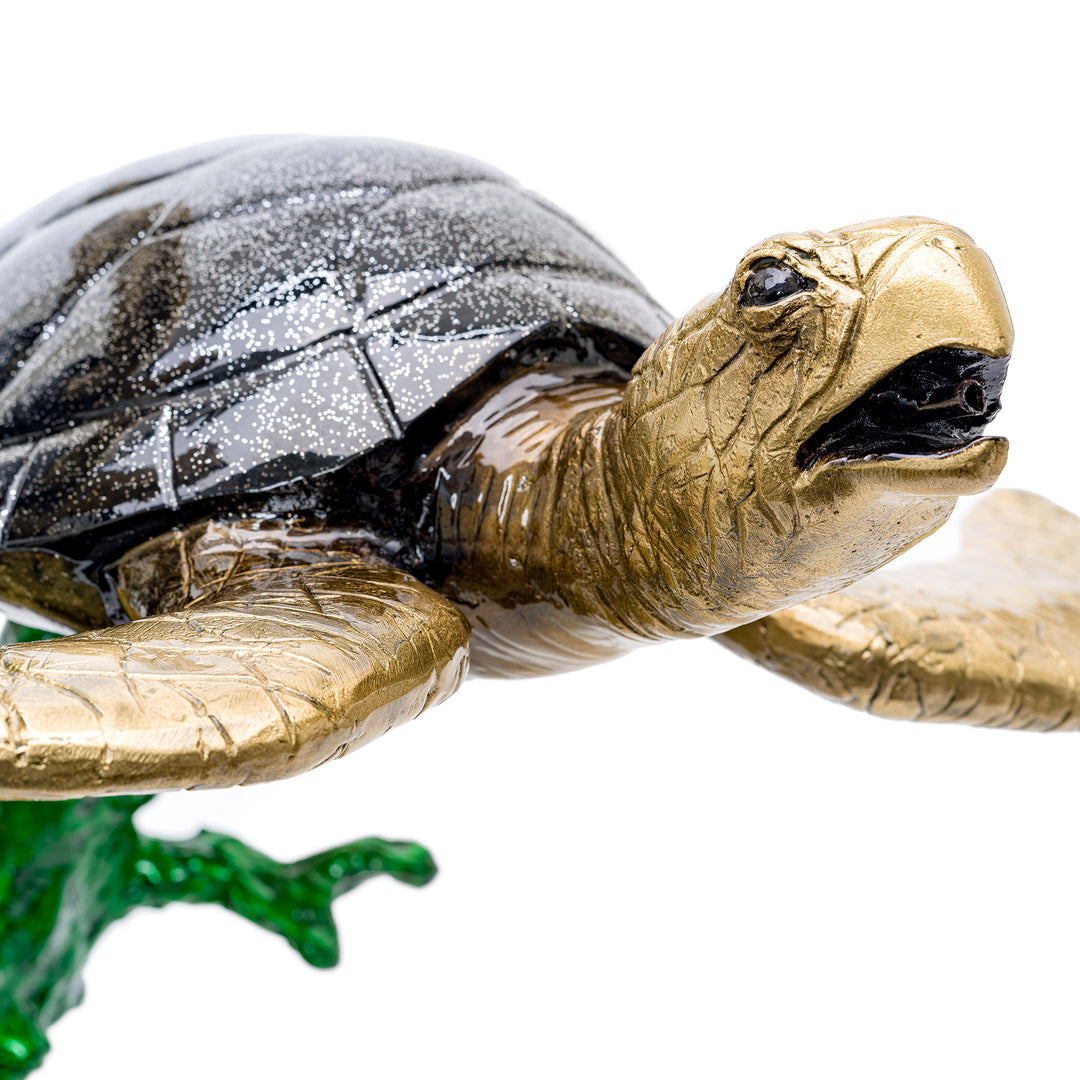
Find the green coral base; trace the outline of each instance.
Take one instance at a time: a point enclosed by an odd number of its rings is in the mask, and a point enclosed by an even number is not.
[[[139,905],[159,907],[174,901],[219,904],[284,937],[311,965],[332,967],[340,957],[331,908],[333,899],[375,875],[386,874],[415,887],[429,882],[437,871],[429,852],[418,844],[367,838],[288,864],[281,864],[232,837],[206,831],[186,842],[165,841],[141,836],[132,823],[132,815],[153,796],[92,799],[49,803],[0,803],[0,1079],[9,1080],[26,1076],[42,1062],[49,1044],[44,1030],[82,999],[81,973],[91,947],[104,928]]]

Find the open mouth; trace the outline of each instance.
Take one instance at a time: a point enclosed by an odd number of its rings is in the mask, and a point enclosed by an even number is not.
[[[961,449],[977,439],[1000,409],[1000,397],[1010,357],[995,358],[973,350],[940,346],[909,358],[816,431],[797,452],[797,463],[802,470],[825,461],[937,455]]]

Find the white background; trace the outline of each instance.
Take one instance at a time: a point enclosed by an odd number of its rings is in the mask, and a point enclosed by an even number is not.
[[[279,941],[220,910],[179,907],[134,915],[108,933],[89,962],[87,1002],[51,1030],[55,1048],[40,1078],[263,1076],[677,1078],[1075,1077],[1080,1070],[1080,739],[881,722],[820,701],[707,643],[656,646],[594,671],[525,683],[472,683],[450,703],[343,762],[279,786],[161,798],[141,818],[145,829],[182,837],[201,825],[233,832],[285,860],[367,833],[419,839],[433,848],[443,872],[425,891],[378,880],[337,903],[345,961],[334,973],[311,971]],[[673,312],[725,284],[742,250],[771,233],[906,213],[943,217],[970,231],[996,262],[1019,333],[999,431],[1014,442],[1003,485],[1036,488],[1076,511],[1079,261],[1076,252],[1077,19],[1064,4],[663,3],[653,6],[529,3],[234,5],[219,3],[10,5],[3,16],[0,217],[6,219],[68,183],[150,153],[231,134],[280,130],[385,135],[450,147],[493,162],[562,205],[605,239]]]

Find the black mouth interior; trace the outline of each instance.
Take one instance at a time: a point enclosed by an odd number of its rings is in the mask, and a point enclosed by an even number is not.
[[[1001,407],[1000,398],[1009,358],[992,358],[975,350],[941,347],[911,357],[815,432],[798,451],[797,462],[805,470],[819,461],[889,455],[924,455],[959,449],[979,437]]]

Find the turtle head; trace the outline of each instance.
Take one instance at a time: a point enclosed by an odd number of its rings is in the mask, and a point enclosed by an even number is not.
[[[625,396],[619,426],[639,518],[656,561],[677,565],[693,593],[686,627],[702,628],[710,614],[720,621],[741,622],[849,584],[905,550],[945,521],[958,495],[984,491],[1004,466],[1008,443],[981,434],[997,410],[1014,332],[1000,286],[988,257],[959,229],[927,219],[902,218],[856,225],[829,233],[789,234],[773,238],[747,252],[727,290],[707,298],[663,334],[639,362]]]

